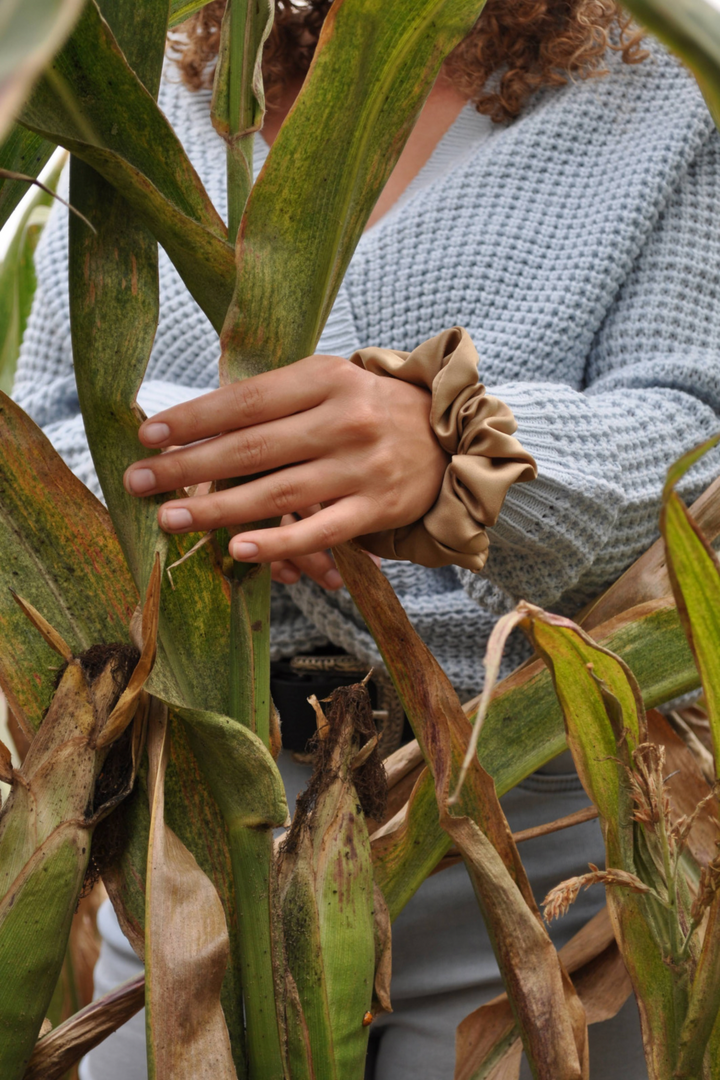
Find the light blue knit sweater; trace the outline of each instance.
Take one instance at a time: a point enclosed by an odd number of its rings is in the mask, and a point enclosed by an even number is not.
[[[435,572],[401,563],[384,566],[413,621],[463,696],[481,688],[484,645],[496,615],[520,597],[571,614],[613,581],[655,538],[664,471],[679,454],[717,429],[720,409],[720,140],[692,79],[656,45],[649,61],[630,67],[609,56],[610,76],[539,94],[518,121],[481,139],[482,119],[467,108],[437,151],[424,180],[359,243],[319,349],[347,356],[358,347],[373,345],[407,350],[454,323],[465,326],[478,346],[481,380],[516,412],[519,438],[539,462],[539,479],[513,488],[491,537],[491,555],[481,578],[449,567]],[[72,371],[67,295],[66,213],[57,209],[36,253],[39,287],[21,354],[14,396],[44,429],[80,478],[97,490],[82,427]],[[217,383],[217,338],[163,254],[161,262],[161,318],[142,402],[150,413]],[[276,656],[331,641],[377,664],[377,651],[346,593],[328,594],[304,580],[274,595],[273,651]],[[224,147],[210,125],[207,93],[190,94],[174,76],[164,81],[160,100],[221,213],[225,208]],[[684,482],[684,495],[692,499],[720,470],[717,456],[710,456]],[[509,650],[508,668],[524,656],[520,641]],[[258,136],[258,165],[267,152]]]

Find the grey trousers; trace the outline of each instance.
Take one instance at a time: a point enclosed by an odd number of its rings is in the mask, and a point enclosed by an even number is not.
[[[455,1028],[467,1014],[503,990],[497,967],[465,868],[459,865],[427,879],[393,925],[393,1012],[377,1018],[372,1029],[367,1080],[453,1080]],[[603,865],[603,848],[598,822],[591,822],[523,844],[520,850],[538,901],[559,881],[584,871],[589,861]],[[632,997],[615,1019],[590,1028],[591,1080],[647,1080],[636,1006]],[[553,773],[532,776],[501,800],[513,832],[558,818],[589,804],[575,773]],[[146,1080],[143,1013],[138,1015],[88,1056],[81,1065],[81,1080]],[[99,922],[103,943],[95,975],[98,996],[142,969],[120,931],[110,905],[102,907]],[[551,927],[553,939],[559,948],[605,903],[603,889],[597,886],[583,894],[565,917]],[[290,802],[304,785],[308,772],[282,755],[281,766]],[[522,1078],[528,1080],[531,1072],[524,1061]]]

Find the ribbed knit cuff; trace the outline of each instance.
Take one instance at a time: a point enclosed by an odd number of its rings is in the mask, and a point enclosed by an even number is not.
[[[604,419],[580,393],[566,386],[551,384],[507,384],[490,390],[510,406],[518,423],[517,438],[538,462],[538,479],[511,487],[496,525],[488,530],[491,548],[484,576],[516,600],[525,599],[548,606],[578,581],[608,540],[625,503],[618,452]]]

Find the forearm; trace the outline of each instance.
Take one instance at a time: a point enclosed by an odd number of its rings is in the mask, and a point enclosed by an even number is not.
[[[662,488],[668,466],[682,454],[718,429],[716,410],[697,370],[687,375],[696,393],[667,386],[665,363],[646,364],[644,379],[630,379],[626,373],[623,387],[601,380],[585,394],[557,384],[514,384],[492,389],[512,407],[519,425],[518,437],[537,460],[539,472],[536,482],[511,487],[496,526],[490,530],[490,553],[484,577],[517,600],[522,598],[572,613],[616,579],[656,538]],[[690,500],[708,485],[719,471],[718,454],[710,454],[684,481],[683,495]],[[482,580],[462,575],[466,590],[481,604],[488,587]],[[676,384],[681,379],[682,361],[673,359]]]

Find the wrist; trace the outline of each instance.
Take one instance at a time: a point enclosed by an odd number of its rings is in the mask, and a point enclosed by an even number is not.
[[[507,491],[514,482],[533,479],[537,473],[534,461],[513,436],[517,426],[510,409],[496,398],[488,396],[478,378],[478,355],[467,332],[457,326],[424,343],[410,353],[370,348],[355,353],[350,361],[377,375],[397,379],[418,391],[431,392],[427,421],[439,453],[431,455],[443,471],[438,493],[424,513],[410,524],[359,537],[366,549],[384,558],[409,560],[430,567],[455,564],[477,572],[484,566],[488,552],[487,526],[495,524]],[[428,406],[427,399],[414,394],[418,419]]]

